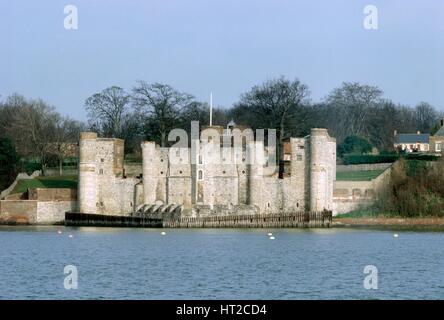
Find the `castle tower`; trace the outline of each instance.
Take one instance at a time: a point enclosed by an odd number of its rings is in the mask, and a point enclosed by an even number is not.
[[[263,207],[262,200],[263,176],[263,168],[265,156],[264,153],[264,146],[263,141],[252,141],[248,142],[247,149],[247,155],[249,172],[247,188],[248,188],[248,202],[249,204],[258,206],[262,212]]]
[[[97,192],[96,167],[97,134],[92,132],[80,132],[79,153],[79,162],[78,185],[78,211],[81,213],[97,213]]]
[[[143,200],[144,204],[154,204],[156,200],[156,192],[158,181],[158,157],[156,153],[156,149],[155,142],[146,141],[141,143],[143,164],[142,163],[143,181]]]
[[[335,164],[335,153],[336,143],[328,134],[326,129],[313,128],[315,129],[311,129],[310,140],[310,151],[309,174],[310,179],[309,194],[309,207],[310,211],[321,211],[325,209],[330,210],[332,209],[333,180],[336,178],[333,177]]]
[[[291,190],[288,191],[288,206],[292,208],[296,211],[304,211],[306,203],[305,202],[307,192],[306,191],[307,179],[306,175],[307,171],[308,161],[306,154],[306,138],[290,138],[291,152]]]

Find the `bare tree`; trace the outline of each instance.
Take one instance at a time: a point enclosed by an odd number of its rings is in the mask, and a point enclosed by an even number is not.
[[[34,156],[38,158],[42,166],[43,172],[46,166],[46,162],[50,147],[48,142],[54,138],[54,125],[58,120],[60,116],[55,110],[54,107],[50,106],[40,99],[36,100],[27,100],[20,96],[14,95],[5,103],[9,104],[10,117],[8,126],[5,129],[6,133],[14,142],[22,155]]]
[[[415,116],[418,130],[422,132],[427,132],[428,134],[433,126],[434,126],[438,119],[438,114],[434,108],[429,103],[425,102],[420,102],[415,108]]]
[[[54,133],[52,141],[48,142],[50,143],[51,153],[57,156],[59,167],[59,175],[63,175],[63,162],[65,158],[73,153],[74,146],[78,140],[80,132],[82,129],[82,125],[80,122],[67,118],[63,118],[59,117],[54,123]]]
[[[133,101],[138,110],[142,114],[146,113],[149,115],[145,117],[145,123],[154,123],[155,126],[151,126],[159,136],[161,145],[164,148],[167,144],[167,136],[169,131],[178,125],[182,109],[188,105],[193,101],[194,97],[189,94],[180,92],[169,85],[158,83],[149,84],[143,81],[138,81],[138,85],[133,88]]]
[[[327,96],[326,103],[332,108],[334,108],[334,118],[331,120],[334,125],[333,133],[341,140],[348,136],[354,135],[369,138],[368,126],[367,126],[371,108],[382,102],[382,90],[374,86],[362,85],[356,82],[352,83],[344,82],[341,87],[335,89]]]
[[[88,98],[85,103],[85,107],[88,112],[88,115],[90,124],[102,134],[109,137],[122,138],[123,132],[123,121],[128,112],[130,100],[130,95],[125,92],[121,87],[113,86],[103,90],[99,93],[97,93]]]
[[[302,108],[309,95],[308,87],[297,79],[291,81],[281,77],[279,78],[267,81],[261,85],[253,87],[249,92],[242,95],[240,101],[235,105],[236,113],[241,118],[247,119],[245,122],[254,128],[259,128],[276,129],[278,138],[279,168],[279,177],[283,179],[284,168],[283,147],[284,141],[298,125],[303,123],[299,117],[303,115]]]

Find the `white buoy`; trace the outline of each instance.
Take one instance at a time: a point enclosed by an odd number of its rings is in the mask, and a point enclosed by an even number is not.
[[[395,233],[393,236],[396,238],[398,238],[399,235]]]
[[[166,235],[166,232],[161,232],[161,235]]]
[[[276,238],[274,236],[270,236],[269,238],[270,240],[274,240]]]
[[[268,236],[272,236],[272,233],[268,233]]]
[[[62,234],[62,231],[60,230],[57,231],[58,234]]]
[[[69,238],[73,238],[73,235],[71,234],[70,233]]]

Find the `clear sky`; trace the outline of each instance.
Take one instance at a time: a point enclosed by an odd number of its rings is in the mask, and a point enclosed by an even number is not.
[[[228,106],[237,101],[239,95],[267,79],[283,75],[291,79],[297,77],[310,87],[312,100],[319,101],[344,81],[356,81],[379,86],[387,97],[397,102],[413,105],[421,101],[429,102],[444,111],[444,1],[440,0],[216,0],[63,0],[0,0],[0,94],[4,97],[16,91],[28,97],[41,98],[56,106],[60,113],[85,121],[84,101],[90,95],[112,85],[129,89],[140,79],[150,82],[163,82],[195,95],[198,100],[207,100],[213,90],[215,105]],[[378,8],[379,30],[367,30],[363,27],[364,7],[371,4]],[[65,30],[63,9],[68,3],[78,7],[78,30]]]

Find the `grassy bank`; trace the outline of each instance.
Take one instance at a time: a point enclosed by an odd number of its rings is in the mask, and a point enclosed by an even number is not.
[[[71,176],[66,176],[58,176],[42,177],[38,177],[34,179],[24,180],[19,180],[17,184],[12,193],[19,193],[26,192],[28,188],[62,188],[77,189],[77,175]]]

